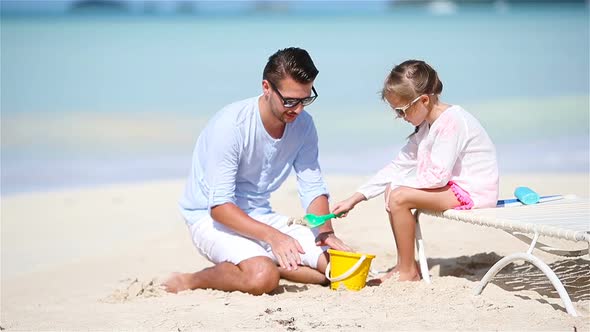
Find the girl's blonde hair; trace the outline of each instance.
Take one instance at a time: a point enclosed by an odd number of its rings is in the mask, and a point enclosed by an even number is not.
[[[381,94],[381,98],[386,101],[386,97],[392,94],[397,96],[403,100],[411,100],[423,94],[432,95],[436,98],[440,95],[443,89],[443,83],[439,78],[437,73],[432,67],[422,60],[407,60],[397,65],[391,70],[385,81]],[[417,126],[414,132],[411,136],[420,130]]]
[[[393,94],[407,100],[411,100],[422,94],[430,94],[439,95],[443,89],[443,84],[439,78],[437,72],[429,65],[425,62],[420,60],[407,60],[393,68],[386,79],[381,94],[383,101],[389,94]]]

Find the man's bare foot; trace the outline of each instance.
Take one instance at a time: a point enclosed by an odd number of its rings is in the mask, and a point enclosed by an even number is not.
[[[167,292],[173,293],[177,293],[186,290],[192,289],[190,286],[191,283],[192,273],[180,273],[176,272],[171,274],[169,278],[161,284]]]

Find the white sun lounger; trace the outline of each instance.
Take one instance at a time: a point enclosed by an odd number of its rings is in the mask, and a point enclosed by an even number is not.
[[[452,210],[437,213],[421,210],[415,212],[417,221],[416,240],[421,272],[424,280],[430,283],[430,278],[422,236],[419,224],[421,216],[428,215],[447,221],[451,220],[498,228],[509,232],[521,239],[525,238],[531,241],[527,252],[515,253],[504,257],[489,269],[475,290],[475,294],[479,295],[494,276],[506,266],[514,261],[523,260],[531,263],[541,270],[549,279],[557,291],[565,306],[566,311],[573,316],[577,315],[569,296],[561,281],[546,263],[532,254],[534,248],[549,252],[558,255],[566,255],[570,251],[556,250],[537,241],[540,236],[545,236],[573,241],[581,241],[587,243],[590,247],[590,205],[588,199],[581,199],[574,196],[565,196],[564,199],[532,205],[478,209],[466,211]],[[581,255],[589,253],[587,248],[583,250],[576,250],[573,254]],[[523,234],[532,234],[532,239]]]

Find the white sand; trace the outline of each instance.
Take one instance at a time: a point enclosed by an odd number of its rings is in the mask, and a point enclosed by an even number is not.
[[[573,318],[566,313],[559,298],[544,296],[530,286],[517,290],[508,291],[494,284],[489,285],[481,296],[471,295],[476,282],[495,259],[510,253],[526,250],[527,245],[499,230],[458,223],[422,223],[433,283],[387,283],[379,287],[367,287],[359,292],[333,291],[326,287],[281,282],[275,294],[256,297],[237,292],[231,293],[209,290],[188,291],[177,295],[165,294],[153,285],[153,279],[165,277],[170,271],[195,271],[211,265],[193,247],[175,204],[182,191],[183,181],[169,181],[47,193],[22,194],[2,198],[1,223],[1,328],[10,330],[255,330],[431,330],[543,330],[590,331],[588,269],[581,271],[586,280],[574,304],[581,317]],[[339,236],[359,251],[378,255],[373,263],[373,269],[384,270],[392,266],[396,258],[393,240],[380,197],[361,205],[344,220],[338,220],[336,225]],[[504,176],[501,184],[502,198],[511,197],[515,185],[528,185],[542,194],[571,193],[589,197],[589,175],[536,174],[523,176]],[[302,214],[293,179],[273,196],[273,207],[282,213],[297,216]],[[343,199],[367,178],[355,176],[333,176],[327,178],[334,200]],[[546,254],[538,254],[549,263],[559,258]],[[549,281],[544,281],[545,288],[551,289]]]

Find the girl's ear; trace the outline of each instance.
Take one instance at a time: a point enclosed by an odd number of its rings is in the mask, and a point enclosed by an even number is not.
[[[426,106],[430,106],[431,99],[429,94],[425,94],[421,97],[422,99],[422,103]]]

